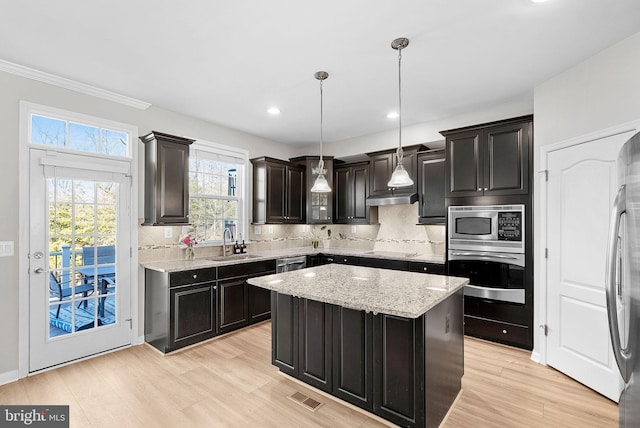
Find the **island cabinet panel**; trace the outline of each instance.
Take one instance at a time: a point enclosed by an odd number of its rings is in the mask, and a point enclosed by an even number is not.
[[[272,364],[278,367],[282,372],[298,378],[299,333],[299,324],[298,299],[290,295],[272,292],[271,297],[272,319]]]
[[[218,281],[219,308],[220,320],[219,326],[221,334],[246,325],[248,324],[248,302],[246,276]]]
[[[334,306],[333,315],[333,394],[346,401],[373,412],[373,314],[337,306]]]
[[[374,320],[374,377],[374,412],[386,419],[401,426],[422,426],[424,419],[424,351],[422,318],[412,319],[383,314],[379,314]]]
[[[403,427],[438,427],[460,390],[463,371],[463,291],[460,289],[417,318],[408,318],[385,314],[373,314],[316,301],[293,297],[272,291],[272,362],[283,372]]]
[[[464,365],[463,318],[463,291],[461,290],[448,299],[438,304],[425,314],[424,327],[425,347],[424,370],[425,374],[424,401],[426,408],[426,427],[437,427],[446,415],[461,389],[461,379],[464,373]]]
[[[299,332],[300,336],[299,341],[300,346],[299,355],[299,372],[298,377],[305,382],[324,391],[330,392],[332,388],[332,315],[332,305],[308,299],[299,299],[299,313],[300,327]]]

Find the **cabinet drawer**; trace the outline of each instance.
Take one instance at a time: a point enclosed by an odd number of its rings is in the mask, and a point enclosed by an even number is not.
[[[359,258],[357,257],[346,256],[334,255],[323,255],[323,264],[330,263],[334,263],[352,265],[359,265]]]
[[[492,320],[465,315],[464,318],[464,334],[505,344],[519,347],[527,349],[531,349],[529,342],[529,329],[525,326],[513,324]]]
[[[362,257],[359,261],[359,265],[369,267],[384,269],[407,271],[407,262],[403,260],[386,259],[372,258]]]
[[[445,275],[445,268],[444,264],[415,262],[409,262],[409,271],[413,272],[417,272],[434,274]]]
[[[206,269],[186,270],[188,271],[173,272],[169,274],[170,282],[170,287],[193,284],[204,282],[215,281],[216,277],[216,268],[204,268]]]
[[[261,273],[273,273],[270,271],[275,271],[276,267],[276,263],[275,258],[271,260],[267,260],[248,263],[242,263],[218,267],[218,279],[231,278],[231,277],[251,275]]]

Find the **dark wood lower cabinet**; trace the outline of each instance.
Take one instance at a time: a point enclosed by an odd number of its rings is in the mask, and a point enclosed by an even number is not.
[[[333,306],[333,395],[369,411],[373,411],[373,314],[337,306]]]
[[[289,295],[273,292],[271,293],[272,325],[272,364],[276,366],[284,373],[297,377],[298,373],[299,337],[298,307],[299,299]]]
[[[248,324],[248,303],[246,277],[237,277],[218,281],[219,308],[220,320],[219,326],[221,334],[238,328]]]
[[[214,283],[203,283],[192,286],[175,287],[170,289],[170,321],[168,349],[180,347],[195,343],[213,336],[216,332],[215,315],[215,292],[216,288]]]
[[[418,318],[413,319],[381,314],[376,315],[324,303],[272,292],[272,361],[281,371],[403,427],[438,427],[460,390],[463,371],[463,298],[461,289]]]
[[[298,377],[305,382],[319,389],[330,392],[332,388],[332,381],[331,372],[332,364],[331,360],[332,356],[332,305],[308,299],[299,299],[299,306],[299,368]]]
[[[269,319],[271,315],[271,300],[270,290],[259,287],[248,285],[249,313],[249,322],[250,324]]]
[[[424,349],[422,317],[418,319],[411,319],[383,314],[375,317],[374,328],[376,332],[374,340],[374,372],[377,376],[374,386],[374,412],[388,420],[402,426],[411,426],[420,425],[424,420]]]

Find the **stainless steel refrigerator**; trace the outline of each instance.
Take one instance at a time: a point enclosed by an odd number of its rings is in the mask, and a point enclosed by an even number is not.
[[[607,262],[606,288],[609,329],[616,361],[625,384],[619,403],[619,427],[640,427],[640,359],[638,354],[640,349],[637,345],[640,328],[640,132],[625,143],[619,154],[617,162],[617,182],[619,186],[612,211]]]

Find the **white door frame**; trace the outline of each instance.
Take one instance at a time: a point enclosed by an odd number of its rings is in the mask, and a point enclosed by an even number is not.
[[[29,325],[30,313],[29,290],[29,277],[28,273],[30,248],[29,243],[29,179],[29,116],[31,112],[37,111],[43,114],[55,114],[87,123],[98,122],[105,125],[111,122],[117,127],[127,129],[131,137],[131,150],[130,167],[131,175],[130,208],[131,246],[130,268],[131,274],[131,316],[132,320],[131,339],[131,345],[144,343],[144,336],[138,334],[141,323],[139,315],[139,294],[138,239],[137,235],[138,225],[138,139],[138,130],[137,126],[130,125],[24,101],[20,101],[19,141],[19,242],[18,263],[19,269],[18,278],[19,282],[18,293],[18,321],[19,325],[18,338],[18,368],[17,379],[23,378],[29,375]]]
[[[537,176],[537,187],[540,196],[538,200],[539,206],[536,210],[538,220],[534,226],[537,231],[535,234],[539,245],[535,245],[534,262],[535,269],[534,276],[534,348],[531,359],[547,366],[547,338],[544,333],[543,326],[547,325],[547,290],[548,286],[547,267],[547,260],[545,256],[545,251],[548,246],[547,231],[548,225],[547,210],[548,188],[546,178],[546,172],[548,168],[548,160],[549,154],[555,151],[627,132],[636,132],[640,130],[640,120],[625,123],[584,135],[541,147],[540,152],[540,165]]]

